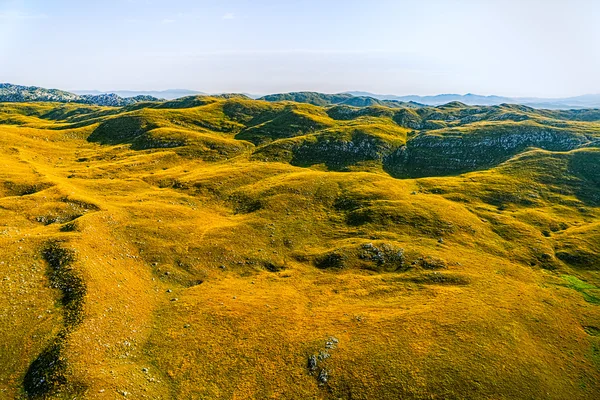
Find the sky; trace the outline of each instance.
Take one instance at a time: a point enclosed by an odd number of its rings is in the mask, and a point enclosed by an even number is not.
[[[395,95],[454,93],[493,94],[507,96],[564,97],[600,92],[600,0],[409,0],[313,0],[297,1],[275,0],[112,0],[92,1],[70,0],[0,0],[0,82],[74,90],[158,90],[182,88],[212,93],[237,92],[260,94],[306,90],[332,93],[355,90]]]

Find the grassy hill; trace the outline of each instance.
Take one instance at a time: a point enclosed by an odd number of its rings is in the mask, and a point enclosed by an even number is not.
[[[396,107],[417,108],[423,104],[412,102],[405,102],[394,100],[380,100],[370,96],[355,96],[349,93],[329,94],[314,92],[292,92],[290,93],[273,94],[264,96],[258,99],[273,102],[290,101],[295,102],[306,103],[318,106],[343,105],[358,107],[365,107],[377,105],[398,108]]]
[[[590,399],[600,397],[600,116],[596,110],[548,111],[513,105],[474,107],[455,102],[440,107],[364,106],[256,100],[237,95],[196,96],[165,102],[141,102],[121,107],[56,103],[0,103],[0,314],[0,397],[23,399],[185,399],[190,398],[379,399]]]

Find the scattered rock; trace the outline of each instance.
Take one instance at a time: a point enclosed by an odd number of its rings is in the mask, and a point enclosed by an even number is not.
[[[325,385],[329,379],[329,372],[326,368],[326,365],[322,365],[320,369],[318,368],[320,362],[326,364],[326,360],[332,356],[328,350],[335,349],[340,340],[332,336],[327,339],[325,343],[325,349],[321,349],[317,355],[310,355],[308,358],[307,367],[309,374],[313,375],[319,369],[319,372],[316,377],[318,383],[321,386]]]
[[[307,367],[309,370],[310,371],[315,371],[317,368],[317,363],[318,365],[317,357],[314,355],[312,355],[308,357],[308,362]]]
[[[339,340],[338,339],[334,337],[330,337],[327,341],[325,345],[326,349],[333,349],[336,347],[339,342]]]
[[[327,370],[325,369],[321,369],[317,378],[318,382],[319,380],[320,385],[324,385],[328,382],[329,376],[329,374]]]
[[[391,244],[385,243],[376,246],[372,243],[367,243],[360,246],[362,251],[359,255],[359,258],[363,260],[369,261],[377,265],[378,268],[383,268],[397,270],[403,268],[404,264],[404,250],[401,248],[397,248]]]

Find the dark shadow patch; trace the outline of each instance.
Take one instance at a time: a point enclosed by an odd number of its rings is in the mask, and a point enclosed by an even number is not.
[[[258,199],[254,199],[247,195],[238,193],[229,197],[229,201],[233,203],[233,209],[235,214],[246,214],[255,212],[261,210],[263,207],[263,203]]]
[[[335,199],[333,204],[333,208],[337,211],[354,211],[363,207],[369,205],[369,202],[359,199],[348,196],[340,196]]]
[[[67,377],[67,361],[62,355],[63,346],[66,338],[73,328],[82,322],[84,298],[86,291],[86,287],[83,281],[72,268],[71,264],[75,261],[75,252],[70,249],[64,248],[59,241],[48,241],[42,251],[42,255],[48,265],[47,273],[50,281],[50,286],[60,290],[62,295],[60,300],[63,307],[64,325],[54,340],[30,365],[23,379],[23,387],[28,399],[40,399],[47,398],[58,392],[67,392],[73,394],[85,392],[85,385],[74,385],[69,383]]]
[[[600,336],[600,328],[593,326],[584,326],[583,328],[586,333],[591,336]]]
[[[48,183],[26,184],[11,182],[4,182],[3,184],[9,196],[22,196],[31,195],[47,189],[55,185]]]
[[[598,270],[600,267],[598,264],[599,256],[594,253],[580,249],[570,247],[566,247],[566,248],[556,252],[556,257],[562,261],[576,269],[589,270]]]
[[[462,276],[456,275],[443,274],[438,272],[434,272],[434,273],[422,275],[417,277],[405,278],[405,280],[411,282],[419,284],[447,285],[456,285],[458,286],[467,285],[471,283],[470,279]]]
[[[86,287],[82,278],[78,276],[71,266],[75,259],[75,254],[73,250],[62,247],[58,241],[52,241],[47,244],[42,253],[44,258],[49,265],[48,274],[50,281],[51,287],[60,290],[62,294],[61,299],[65,321],[65,328],[68,330],[82,321],[83,317],[83,309],[84,299],[86,292]]]
[[[315,260],[315,266],[320,269],[344,268],[345,263],[345,258],[342,254],[335,252],[331,252],[320,257]]]
[[[287,268],[284,267],[286,266],[278,265],[277,265],[269,261],[267,261],[263,263],[263,266],[267,271],[275,273],[275,272],[279,272]]]
[[[76,222],[77,221],[71,221],[61,226],[59,230],[62,232],[74,232],[79,230],[78,225]]]
[[[367,207],[367,208],[358,209],[348,213],[346,217],[346,224],[353,227],[360,226],[367,224],[373,223],[375,220],[373,213],[371,209]]]
[[[87,139],[90,142],[94,142],[107,145],[130,144],[137,138],[151,130],[159,127],[142,116],[126,115],[106,120],[97,127]]]
[[[62,341],[58,339],[44,350],[33,362],[28,369],[23,382],[25,392],[29,398],[34,399],[46,397],[55,393],[62,387],[67,384],[66,373],[66,361],[61,357],[62,345]]]
[[[588,206],[596,206],[600,205],[600,170],[598,166],[600,162],[600,152],[596,148],[584,151],[574,152],[569,160],[568,167],[569,171],[582,179],[575,191],[577,197]]]

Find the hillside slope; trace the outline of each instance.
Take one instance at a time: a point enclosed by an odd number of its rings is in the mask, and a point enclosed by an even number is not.
[[[544,111],[513,105],[474,108],[457,102],[438,107],[355,107],[345,104],[319,106],[304,103],[254,100],[237,95],[191,97],[165,102],[140,102],[119,108],[70,103],[0,103],[0,271],[3,283],[0,299],[0,391],[3,398],[32,399],[186,399],[190,398],[370,399],[592,399],[600,396],[600,113],[594,110]]]

